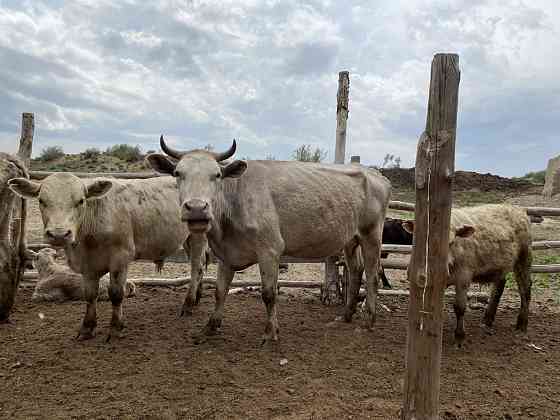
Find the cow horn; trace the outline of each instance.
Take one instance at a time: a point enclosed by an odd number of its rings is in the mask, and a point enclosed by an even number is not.
[[[236,149],[236,141],[237,140],[233,139],[233,143],[229,150],[225,152],[221,153],[217,153],[215,154],[215,158],[217,162],[220,162],[229,158],[235,153]]]
[[[160,146],[163,151],[168,155],[176,159],[181,159],[182,157],[186,152],[182,152],[177,150],[175,150],[166,145],[165,141],[164,140],[163,135],[161,135],[160,140]]]

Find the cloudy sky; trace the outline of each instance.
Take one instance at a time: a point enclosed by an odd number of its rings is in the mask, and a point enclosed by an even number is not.
[[[185,150],[210,144],[225,149],[233,138],[239,139],[238,156],[256,159],[269,155],[288,160],[295,148],[303,143],[327,149],[329,161],[334,158],[336,99],[338,71],[350,70],[350,103],[347,156],[361,154],[363,163],[380,164],[387,152],[401,157],[403,166],[413,166],[417,140],[425,124],[429,68],[434,52],[457,52],[460,56],[461,76],[456,168],[512,176],[544,168],[549,158],[560,153],[560,3],[554,0],[356,1],[318,0],[307,1],[281,0],[200,1],[196,0],[104,0],[42,1],[0,0],[0,151],[15,151],[22,111],[36,113],[35,155],[48,145],[61,145],[68,154],[90,147],[104,148],[117,143],[139,144],[144,151],[155,149],[161,132],[172,144]]]

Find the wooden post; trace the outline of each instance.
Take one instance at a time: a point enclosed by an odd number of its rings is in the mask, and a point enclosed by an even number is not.
[[[416,189],[416,216],[413,251],[408,271],[410,295],[404,394],[401,420],[430,420],[438,418],[443,317],[443,298],[448,276],[447,262],[449,247],[448,240],[451,209],[451,191],[454,168],[454,161],[459,81],[460,81],[459,58],[457,54],[436,54],[432,62],[426,129],[418,142],[415,177]]]
[[[22,113],[22,127],[19,148],[18,153],[18,157],[24,162],[27,169],[30,170],[30,163],[32,151],[32,147],[34,132],[34,113]]]
[[[346,130],[347,126],[347,121],[349,110],[348,106],[349,100],[349,71],[341,71],[339,74],[337,101],[337,122],[336,135],[335,158],[335,163],[339,163],[341,164],[345,163]]]
[[[349,71],[340,71],[339,76],[337,98],[337,126],[336,130],[335,163],[344,164],[345,160],[346,132],[348,113],[349,89]],[[325,263],[325,274],[323,286],[321,290],[321,299],[324,304],[336,304],[340,303],[344,300],[340,284],[342,280],[340,279],[338,266],[336,265],[337,257],[328,257]]]

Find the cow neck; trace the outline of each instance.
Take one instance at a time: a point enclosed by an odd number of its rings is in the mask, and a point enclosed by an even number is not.
[[[213,218],[210,229],[207,234],[207,239],[211,247],[220,259],[223,259],[224,249],[223,239],[224,231],[228,225],[232,225],[233,212],[235,204],[233,198],[237,197],[238,179],[224,179],[224,181],[218,185],[214,199],[212,200]]]
[[[77,230],[76,245],[83,241],[89,236],[94,235],[99,225],[106,222],[103,214],[105,207],[106,198],[104,196],[103,198],[88,200],[80,218],[79,224]]]

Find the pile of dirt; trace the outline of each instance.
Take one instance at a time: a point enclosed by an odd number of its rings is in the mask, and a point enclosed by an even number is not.
[[[511,192],[521,192],[530,190],[535,188],[535,184],[525,180],[502,177],[488,173],[484,174],[466,171],[456,171],[454,176],[453,187],[453,191],[477,191],[486,192],[490,191]],[[386,168],[381,170],[382,174],[390,180],[394,188],[399,189],[414,189],[414,176],[415,168]]]

